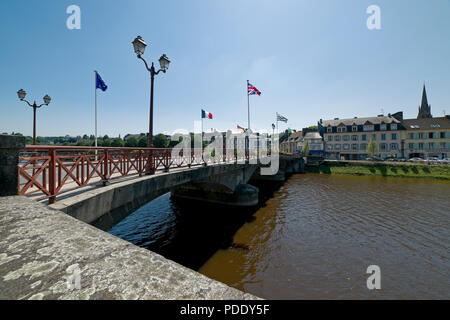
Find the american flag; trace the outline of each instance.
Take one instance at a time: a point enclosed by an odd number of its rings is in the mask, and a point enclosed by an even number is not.
[[[249,83],[248,84],[248,95],[253,95],[257,94],[259,97],[261,94],[261,93],[256,87]]]

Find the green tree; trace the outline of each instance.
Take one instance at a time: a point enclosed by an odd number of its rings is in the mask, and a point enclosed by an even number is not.
[[[105,140],[109,139],[109,136],[108,135],[104,135],[103,140]]]
[[[84,134],[82,138],[84,140],[88,140],[89,138],[87,134]]]
[[[112,142],[111,141],[109,138],[108,139],[104,139],[100,141],[99,140],[99,145],[106,147],[110,147]]]
[[[138,147],[139,147],[143,148],[148,146],[148,140],[146,136],[145,135],[141,137],[138,142]]]
[[[111,146],[114,147],[123,147],[124,145],[124,141],[120,138],[116,138],[112,141]]]
[[[169,145],[169,141],[167,137],[163,134],[157,134],[153,139],[153,146],[156,148],[165,148]]]
[[[36,139],[36,144],[45,144],[45,139],[43,137],[39,136],[37,136]]]
[[[137,147],[138,145],[138,139],[136,137],[132,136],[128,138],[125,142],[125,147]]]
[[[373,137],[372,136],[367,147],[366,152],[373,156],[376,156],[374,155],[378,154],[378,146],[375,141]]]
[[[305,155],[308,155],[309,153],[310,148],[309,145],[309,141],[306,141],[306,142],[303,147],[302,150]]]

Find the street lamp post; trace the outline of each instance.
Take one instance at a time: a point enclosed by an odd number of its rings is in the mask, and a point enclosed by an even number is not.
[[[36,110],[44,105],[48,105],[52,101],[51,100],[50,96],[46,95],[43,97],[44,103],[40,105],[36,105],[36,101],[32,104],[26,100],[25,101],[26,92],[22,89],[20,89],[17,93],[20,100],[26,102],[29,106],[33,108],[33,145],[36,145]]]
[[[164,74],[169,67],[170,61],[164,53],[159,59],[160,69],[156,72],[153,61],[150,68],[149,68],[146,61],[142,56],[144,52],[147,45],[141,36],[137,36],[132,43],[134,48],[135,53],[137,54],[137,58],[141,59],[145,64],[146,69],[149,71],[151,79],[150,94],[150,107],[149,126],[148,147],[153,147],[153,96],[154,82],[154,78],[161,70]]]

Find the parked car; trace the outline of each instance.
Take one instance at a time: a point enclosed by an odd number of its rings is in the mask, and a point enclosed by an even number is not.
[[[415,162],[416,163],[420,161],[424,161],[423,160],[422,158],[414,157],[415,158],[411,158],[407,161],[411,162]]]
[[[439,162],[439,158],[435,157],[431,157],[427,159],[427,163],[430,164],[438,164]]]
[[[375,156],[369,156],[371,157],[367,157],[366,160],[369,161],[383,161],[383,159],[379,157]]]
[[[443,164],[450,164],[450,158],[446,158],[438,160],[438,163]]]

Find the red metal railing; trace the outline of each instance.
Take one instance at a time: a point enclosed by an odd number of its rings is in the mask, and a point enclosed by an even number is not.
[[[56,202],[56,196],[74,189],[94,183],[102,183],[106,185],[111,180],[122,176],[152,174],[159,170],[167,171],[172,168],[188,167],[210,163],[246,161],[254,155],[249,151],[233,149],[233,152],[220,152],[212,158],[204,156],[201,150],[191,150],[190,154],[184,154],[181,150],[176,157],[172,157],[172,149],[144,148],[130,148],[66,146],[28,146],[20,153],[18,171],[19,175],[18,194],[23,195],[37,194],[38,199],[48,198],[50,203]]]

